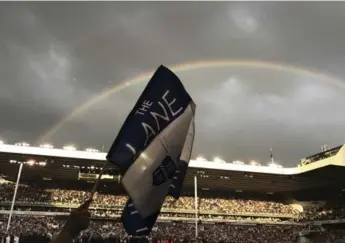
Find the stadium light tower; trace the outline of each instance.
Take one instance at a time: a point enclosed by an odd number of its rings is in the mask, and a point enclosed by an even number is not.
[[[270,162],[268,164],[269,167],[276,168],[281,168],[284,166],[277,164],[274,160],[273,155],[272,148],[270,148]]]
[[[52,149],[53,147],[53,145],[49,144],[43,144],[39,146],[42,148]]]
[[[224,160],[219,157],[215,157],[213,161],[213,162],[220,163],[226,163]]]
[[[42,166],[46,166],[47,163],[44,161],[42,161],[37,163],[39,164],[37,165]]]
[[[70,145],[66,146],[65,147],[64,145],[63,150],[73,151],[76,151],[76,148],[74,146]]]
[[[20,143],[15,143],[15,146],[28,147],[31,145],[25,142],[18,142]]]
[[[241,165],[246,164],[244,162],[239,160],[236,160],[231,163]]]
[[[277,168],[280,166],[275,163],[270,162],[268,165],[269,167],[273,168]]]
[[[29,160],[28,162],[27,160],[27,164],[30,166],[34,166],[36,163],[37,162],[33,160]]]
[[[277,167],[277,165],[274,161],[273,154],[272,146],[270,149],[270,161],[268,165],[270,167]]]
[[[96,153],[101,152],[97,149],[92,148],[88,148],[84,151],[88,152],[92,152]]]
[[[272,164],[276,164],[274,162],[273,153],[272,146],[270,149],[270,159]]]
[[[202,156],[199,156],[195,159],[198,161],[206,161],[206,158]]]
[[[261,164],[257,162],[258,161],[252,160],[251,159],[250,164],[254,166],[258,166]]]

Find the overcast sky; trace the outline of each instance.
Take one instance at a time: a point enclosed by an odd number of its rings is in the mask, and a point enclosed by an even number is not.
[[[322,144],[337,145],[345,142],[345,67],[345,3],[339,2],[198,2],[43,2],[0,2],[0,107],[1,111],[0,128],[0,138],[9,143],[24,141],[32,143],[75,109],[105,89],[148,71],[154,70],[161,64],[172,66],[176,64],[225,59],[253,60],[286,65],[317,71],[323,75],[311,75],[305,72],[251,65],[203,68],[177,72],[197,104],[197,131],[194,148],[194,157],[201,154],[210,160],[217,155],[228,161],[237,160],[247,161],[254,159],[264,164],[269,161],[269,148],[272,147],[275,159],[285,166],[295,166],[301,158],[318,152]],[[80,149],[91,147],[108,149],[127,115],[143,89],[148,79],[139,84],[131,86],[113,94],[67,122],[52,136],[44,140],[57,146],[74,143]]]

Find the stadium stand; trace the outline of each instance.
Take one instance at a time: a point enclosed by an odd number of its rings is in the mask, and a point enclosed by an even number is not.
[[[345,231],[341,227],[345,222],[344,199],[345,180],[342,175],[345,171],[345,146],[339,146],[302,160],[297,168],[288,168],[230,163],[221,163],[202,161],[192,161],[187,174],[182,197],[178,200],[167,198],[157,224],[148,240],[152,242],[195,242],[195,220],[198,222],[198,241],[203,242],[269,243],[306,242],[345,242]],[[23,147],[8,145],[0,145],[0,173],[2,178],[0,186],[0,235],[5,241],[8,236],[5,232],[19,166],[19,162],[23,164],[10,230],[12,237],[9,241],[28,242],[48,242],[59,230],[70,211],[85,200],[104,161],[105,154],[96,152],[70,151],[48,148]],[[101,181],[95,200],[91,207],[92,221],[89,229],[83,232],[76,242],[123,242],[128,239],[119,220],[123,206],[127,199],[119,183],[121,178],[116,168],[109,166]],[[198,204],[196,220],[193,192],[194,188],[194,176],[197,176]]]

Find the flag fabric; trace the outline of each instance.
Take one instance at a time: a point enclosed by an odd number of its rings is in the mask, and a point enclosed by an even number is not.
[[[128,194],[129,198],[122,215],[122,222],[128,234],[135,236],[140,236],[149,234],[160,212],[162,206],[167,195],[171,195],[177,199],[180,195],[185,175],[187,171],[193,145],[195,128],[194,123],[194,118],[196,106],[179,79],[174,73],[164,66],[159,66],[124,123],[107,156],[107,160],[120,168],[122,176],[122,186]]]
[[[148,235],[151,231],[158,217],[160,210],[153,214],[145,218],[141,216],[141,215],[135,207],[133,202],[130,198],[126,204],[121,217],[123,224],[124,227],[127,233],[128,234],[132,236],[144,236]]]

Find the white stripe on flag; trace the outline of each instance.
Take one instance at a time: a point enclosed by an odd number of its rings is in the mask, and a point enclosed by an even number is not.
[[[168,193],[172,179],[166,181],[162,184],[158,186],[153,186],[153,172],[160,166],[162,162],[168,154],[177,165],[177,160],[181,153],[186,153],[184,148],[188,133],[190,129],[190,125],[194,122],[194,113],[195,103],[190,103],[185,111],[160,133],[149,145],[143,152],[146,156],[139,156],[137,159],[127,171],[123,177],[122,182],[124,188],[132,199],[136,209],[140,212],[141,216],[145,218],[159,211]],[[141,170],[145,167],[145,171]]]
[[[148,229],[149,228],[146,227],[136,230],[137,233],[148,230]]]
[[[136,149],[131,145],[127,143],[126,146],[126,147],[130,149],[130,151],[134,154],[132,155],[136,155]]]

